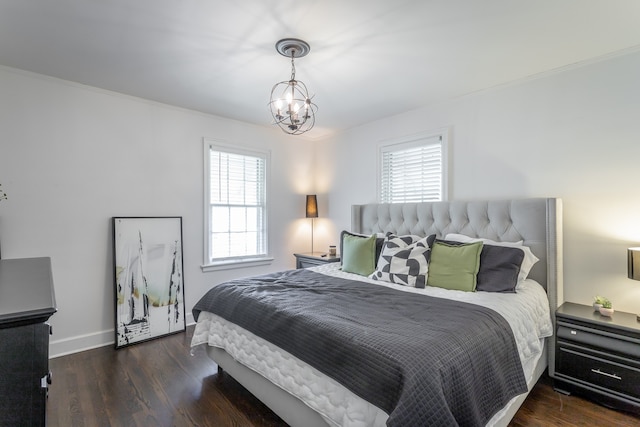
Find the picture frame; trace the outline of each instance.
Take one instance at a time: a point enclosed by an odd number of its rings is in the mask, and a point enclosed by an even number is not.
[[[184,300],[182,227],[182,217],[112,217],[115,318],[115,349],[164,336],[186,331],[186,318]]]

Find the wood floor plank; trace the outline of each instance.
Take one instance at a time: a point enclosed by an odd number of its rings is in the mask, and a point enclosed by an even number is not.
[[[284,422],[227,374],[218,374],[217,367],[202,348],[191,353],[189,345],[194,327],[189,327],[186,333],[177,334],[117,350],[105,347],[52,359],[49,364],[54,378],[49,390],[47,417],[48,427],[151,427],[287,427]],[[567,396],[554,392],[549,378],[543,377],[535,387],[510,424],[514,427],[581,426],[611,426],[628,427],[640,425],[640,417],[612,410],[576,396]]]

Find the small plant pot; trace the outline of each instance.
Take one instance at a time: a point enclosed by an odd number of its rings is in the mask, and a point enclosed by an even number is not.
[[[598,311],[602,308],[602,304],[599,304],[595,302],[593,304],[594,311]]]
[[[604,316],[610,317],[613,315],[614,311],[614,309],[612,308],[607,308],[601,307],[599,310],[600,314]]]

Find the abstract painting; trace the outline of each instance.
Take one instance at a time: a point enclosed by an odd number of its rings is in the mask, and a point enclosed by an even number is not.
[[[113,217],[113,250],[115,293],[115,347],[117,348],[186,330],[184,298],[182,243],[182,217]]]

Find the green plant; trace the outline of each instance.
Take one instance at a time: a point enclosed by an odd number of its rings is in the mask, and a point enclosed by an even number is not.
[[[604,302],[609,300],[607,298],[600,296],[595,296],[594,298],[594,302],[597,304],[603,305],[604,307]]]
[[[612,308],[612,304],[611,301],[605,298],[603,302],[602,303],[602,307],[607,309],[611,309]]]

